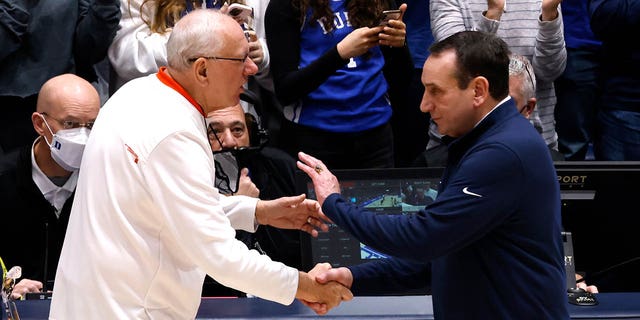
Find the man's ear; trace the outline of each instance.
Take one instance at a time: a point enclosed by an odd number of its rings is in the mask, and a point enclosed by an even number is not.
[[[43,116],[39,113],[38,112],[34,112],[31,117],[32,123],[35,130],[40,136],[45,136],[45,131],[48,131],[44,122]]]
[[[526,118],[528,119],[533,111],[535,110],[537,99],[532,97],[527,102],[525,108],[523,112]]]
[[[487,100],[489,96],[489,82],[485,77],[481,76],[477,76],[471,80],[471,85],[473,86],[474,98],[474,105],[479,106]]]
[[[206,82],[207,80],[207,68],[206,59],[202,58],[198,58],[193,64],[192,68],[194,68],[195,78],[196,78],[198,82]]]

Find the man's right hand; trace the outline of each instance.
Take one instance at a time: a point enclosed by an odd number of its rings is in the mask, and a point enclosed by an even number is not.
[[[333,281],[339,282],[339,283],[348,288],[351,288],[353,281],[353,276],[349,268],[343,267],[339,268],[335,268],[326,270],[317,274],[316,279],[319,283],[324,284]]]
[[[311,273],[299,272],[299,277],[298,290],[295,297],[314,310],[317,314],[322,315],[326,314],[331,309],[339,305],[341,301],[347,301],[352,300],[353,296],[350,290],[338,282],[332,281],[322,284],[316,281],[315,277],[312,275],[318,266],[309,272]]]

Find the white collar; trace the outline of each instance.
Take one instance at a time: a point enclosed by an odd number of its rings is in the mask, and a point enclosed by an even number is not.
[[[508,95],[506,95],[508,96],[501,101],[492,109],[481,119],[474,125],[474,128],[481,122],[490,114],[495,110],[501,105],[508,101],[508,100],[512,98]]]
[[[73,171],[63,186],[59,187],[54,184],[42,171],[39,167],[35,159],[34,149],[35,145],[39,139],[43,139],[41,136],[36,139],[32,145],[31,150],[32,178],[34,182],[47,201],[56,209],[56,215],[58,215],[67,199],[71,196],[76,187],[78,178],[78,171]]]

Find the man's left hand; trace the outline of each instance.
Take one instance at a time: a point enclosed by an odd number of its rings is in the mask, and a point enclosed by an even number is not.
[[[255,213],[257,222],[264,225],[269,225],[283,229],[299,229],[308,233],[314,237],[317,237],[319,229],[323,231],[328,231],[328,225],[324,222],[331,222],[322,212],[320,206],[317,201],[308,199],[303,193],[302,195],[290,197],[282,197],[278,199],[265,201],[265,200],[258,201]]]
[[[302,152],[298,154],[300,161],[297,162],[297,167],[308,175],[312,179],[317,199],[321,206],[328,196],[334,193],[340,193],[340,189],[339,182],[335,176],[331,173],[323,162],[316,158]]]

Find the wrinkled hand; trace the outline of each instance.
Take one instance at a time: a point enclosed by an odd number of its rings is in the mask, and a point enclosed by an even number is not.
[[[404,46],[406,38],[406,24],[401,20],[407,8],[407,5],[403,3],[399,8],[401,10],[401,14],[400,19],[396,20],[389,20],[388,24],[384,25],[382,32],[378,34],[379,39],[378,42],[379,45],[383,45],[396,47],[400,47]]]
[[[255,184],[254,184],[249,176],[249,170],[243,167],[240,173],[241,175],[238,182],[239,183],[238,190],[235,194],[238,195],[243,195],[256,198],[259,197],[260,191]]]
[[[324,231],[328,231],[328,225],[324,222],[331,222],[322,212],[320,206],[317,201],[308,199],[302,194],[298,196],[286,197],[268,201],[262,200],[258,201],[255,213],[257,222],[264,225],[269,225],[283,229],[299,229],[308,233],[314,237],[318,236],[318,229]]]
[[[14,287],[11,296],[11,298],[15,300],[19,299],[27,293],[34,293],[41,292],[43,286],[42,282],[37,281],[25,278],[19,281]]]
[[[301,161],[297,161],[297,167],[308,175],[312,179],[317,199],[321,206],[329,195],[336,193],[340,193],[340,187],[339,182],[335,176],[329,171],[322,161],[300,151],[298,155]]]
[[[377,26],[372,28],[366,27],[355,29],[337,44],[337,49],[341,58],[346,60],[358,56],[362,55],[368,51],[371,48],[378,45],[379,35],[382,31],[384,27],[382,26]]]
[[[558,16],[558,8],[562,0],[542,0],[541,11],[542,11],[541,16],[542,21],[550,21],[556,19]]]
[[[353,295],[349,289],[337,282],[333,281],[323,284],[321,284],[314,279],[316,278],[310,274],[312,273],[316,273],[326,269],[327,267],[331,268],[329,264],[319,264],[309,273],[299,272],[299,279],[298,290],[296,294],[296,298],[306,305],[313,309],[317,314],[321,315],[326,314],[329,310],[338,305],[342,301],[347,301],[352,300]]]
[[[249,38],[249,57],[258,67],[263,62],[264,58],[264,54],[262,44],[258,39],[255,31],[251,30],[245,31]]]
[[[504,12],[505,0],[487,0],[487,10],[485,14],[485,17],[489,19],[496,20],[500,20],[502,13]]]

